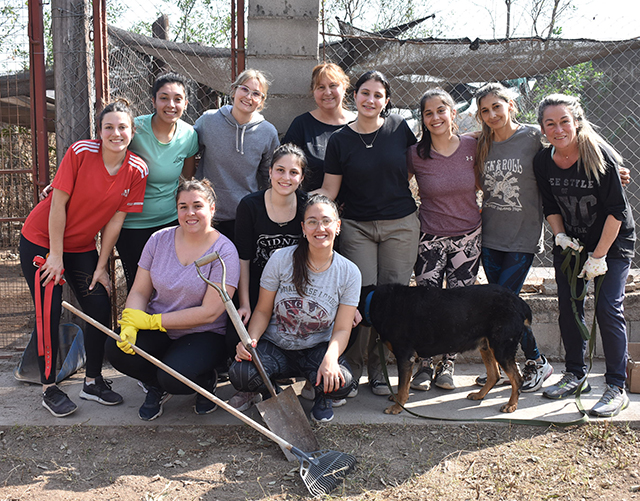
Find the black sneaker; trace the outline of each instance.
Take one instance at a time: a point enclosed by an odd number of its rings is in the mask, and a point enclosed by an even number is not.
[[[112,381],[100,376],[96,378],[94,383],[88,384],[85,379],[82,390],[79,395],[81,399],[95,401],[105,405],[116,405],[123,402],[123,397],[111,389]]]
[[[215,411],[218,407],[216,403],[201,395],[202,394],[197,394],[195,403],[194,408],[195,413],[199,415],[204,415],[209,414]]]
[[[148,421],[153,420],[162,415],[163,411],[163,404],[173,396],[159,388],[147,385],[146,384],[147,394],[145,401],[139,410],[139,416],[141,420]]]
[[[216,403],[209,399],[198,393],[197,392],[194,408],[195,413],[199,415],[205,415],[214,412],[218,407]],[[215,394],[215,390],[217,386],[219,380],[219,376],[216,372],[211,380],[210,378],[208,383],[205,387],[210,393]]]
[[[46,390],[43,394],[43,399],[42,404],[46,409],[50,411],[53,416],[58,417],[64,417],[73,413],[77,409],[77,405],[71,401],[67,395],[55,385],[53,385],[46,389]]]

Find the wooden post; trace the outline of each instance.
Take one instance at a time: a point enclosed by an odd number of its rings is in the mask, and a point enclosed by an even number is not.
[[[169,31],[169,16],[162,14],[152,25],[152,37],[160,39],[167,40]],[[154,57],[153,62],[153,74],[152,76],[153,80],[151,83],[161,74],[165,71],[166,63],[161,59]]]
[[[53,50],[55,74],[54,78],[56,102],[56,142],[58,163],[61,161],[66,151],[73,142],[93,136],[93,108],[90,97],[90,79],[91,59],[88,48],[89,44],[89,26],[90,12],[88,0],[51,0]]]

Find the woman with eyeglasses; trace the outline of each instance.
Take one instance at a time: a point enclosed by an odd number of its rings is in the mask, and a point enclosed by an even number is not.
[[[312,382],[316,394],[311,414],[313,421],[325,422],[333,419],[332,399],[343,399],[357,386],[343,353],[346,348],[359,299],[361,282],[357,266],[334,251],[334,242],[341,225],[336,204],[324,195],[312,195],[307,202],[302,223],[302,238],[297,245],[277,250],[268,261],[262,274],[258,302],[252,314],[248,329],[252,344],[256,348],[267,373],[271,380],[301,376]],[[229,371],[230,380],[236,389],[243,392],[259,392],[266,398],[269,394],[243,343],[238,343],[234,362]]]
[[[194,127],[198,134],[201,157],[196,173],[196,179],[208,178],[216,189],[219,210],[216,211],[216,228],[233,241],[237,206],[243,197],[260,189],[268,187],[268,173],[273,152],[279,145],[277,129],[264,118],[260,111],[264,106],[268,90],[269,83],[262,72],[248,68],[240,74],[232,85],[231,97],[233,104],[224,106],[217,110],[207,110],[196,122]]]

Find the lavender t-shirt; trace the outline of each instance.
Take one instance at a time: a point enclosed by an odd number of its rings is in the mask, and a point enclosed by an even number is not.
[[[411,147],[408,154],[408,172],[414,174],[418,185],[421,204],[419,208],[419,216],[421,223],[421,231],[427,234],[444,237],[449,237],[467,234],[478,228],[481,223],[481,215],[476,199],[475,173],[473,168],[477,142],[473,137],[461,136],[458,149],[448,157],[431,150],[431,158],[423,159],[418,156],[416,144]]]
[[[138,265],[149,272],[154,289],[146,310],[149,314],[164,313],[200,306],[209,286],[199,277],[194,263],[184,266],[178,259],[175,248],[175,234],[177,226],[160,230],[152,235],[145,246]],[[217,251],[224,261],[227,269],[226,286],[237,287],[240,273],[239,259],[236,249],[230,240],[221,234],[216,241],[202,256]],[[214,332],[225,335],[228,314],[223,313],[214,322],[187,329],[168,329],[167,334],[172,340],[194,332]],[[222,269],[219,262],[215,261],[201,267],[202,274],[214,283],[222,283]]]

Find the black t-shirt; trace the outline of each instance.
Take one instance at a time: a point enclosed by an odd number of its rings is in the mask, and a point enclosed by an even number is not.
[[[555,214],[562,216],[566,234],[581,241],[588,252],[592,252],[600,239],[606,219],[610,214],[622,223],[619,233],[608,253],[609,257],[628,258],[634,256],[635,226],[631,209],[622,186],[617,163],[603,148],[602,151],[606,161],[606,172],[600,176],[600,181],[589,180],[583,167],[579,167],[577,162],[568,169],[560,169],[552,159],[551,147],[539,151],[534,160],[534,169],[538,186],[542,196],[545,217]]]
[[[360,221],[389,220],[400,219],[416,211],[416,205],[409,188],[407,162],[407,148],[417,142],[415,136],[404,119],[398,115],[389,115],[379,130],[370,134],[359,134],[347,125],[330,137],[325,158],[325,173],[342,175],[340,198],[345,205],[343,214],[345,218]],[[365,145],[374,144],[370,148]]]
[[[281,224],[272,221],[267,214],[265,202],[265,189],[245,196],[240,202],[237,209],[235,224],[235,243],[240,259],[250,261],[250,277],[249,288],[250,306],[253,311],[257,303],[262,272],[269,258],[275,250],[297,244],[302,232],[302,225],[304,206],[308,197],[306,193],[297,190],[297,213],[294,219],[286,223]]]
[[[329,138],[333,133],[344,127],[344,125],[334,125],[321,122],[314,117],[311,113],[307,112],[295,118],[286,132],[281,144],[293,143],[302,149],[307,157],[308,165],[303,183],[304,189],[309,192],[317,189],[322,186],[324,174],[324,162],[326,149]]]

